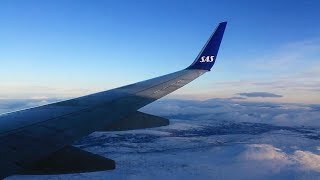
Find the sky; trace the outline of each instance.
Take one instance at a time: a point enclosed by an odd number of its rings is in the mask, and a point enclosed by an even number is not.
[[[217,24],[222,21],[229,21],[216,63],[211,72],[206,74],[168,97],[172,98],[193,99],[230,98],[246,101],[262,101],[319,104],[320,100],[320,43],[320,25],[317,20],[320,15],[320,2],[315,0],[302,1],[286,0],[277,2],[265,1],[246,1],[166,0],[156,1],[138,0],[134,1],[126,0],[110,1],[94,0],[90,1],[72,0],[27,0],[1,0],[0,5],[0,82],[0,99],[22,99],[69,98],[105,90],[170,73],[187,67],[197,55]]]

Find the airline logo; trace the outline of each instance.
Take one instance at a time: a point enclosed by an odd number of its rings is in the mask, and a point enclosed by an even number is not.
[[[201,59],[200,63],[201,61],[201,63],[208,62],[213,62],[214,60],[214,56],[202,56]]]

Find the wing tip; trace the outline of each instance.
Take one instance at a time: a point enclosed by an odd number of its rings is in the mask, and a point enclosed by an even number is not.
[[[227,21],[224,21],[220,22],[215,30],[208,40],[207,42],[193,63],[188,67],[185,69],[197,69],[206,70],[210,71],[215,62],[219,49],[223,36],[227,23]]]

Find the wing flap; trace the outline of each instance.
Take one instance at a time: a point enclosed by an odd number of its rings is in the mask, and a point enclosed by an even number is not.
[[[105,131],[121,131],[138,129],[149,128],[164,126],[169,125],[169,120],[165,118],[152,115],[144,113],[137,111],[137,112],[129,114],[129,115],[118,121],[115,121],[107,126],[104,130]]]
[[[39,175],[48,174],[57,174],[76,173],[91,172],[98,171],[102,171],[115,169],[115,161],[80,149],[72,146],[67,146],[60,150],[41,160],[36,162],[30,166],[24,167],[24,171],[21,172],[21,174]]]

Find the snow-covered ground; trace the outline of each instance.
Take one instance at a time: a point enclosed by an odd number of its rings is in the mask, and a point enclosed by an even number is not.
[[[243,102],[224,99],[214,99],[205,101],[163,100],[141,109],[145,112],[168,117],[171,121],[171,125],[157,128],[122,132],[96,132],[73,144],[83,149],[116,160],[116,170],[100,172],[62,175],[38,176],[12,176],[7,179],[140,179],[266,179],[320,179],[320,105],[284,104]]]

